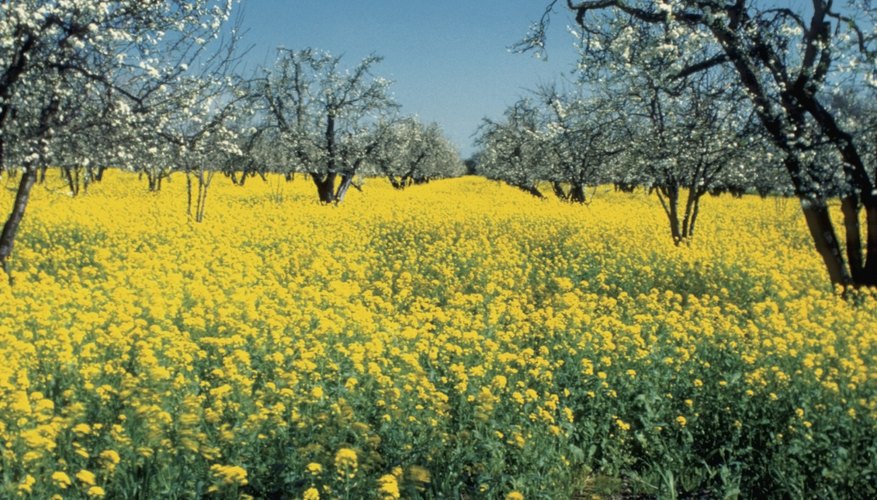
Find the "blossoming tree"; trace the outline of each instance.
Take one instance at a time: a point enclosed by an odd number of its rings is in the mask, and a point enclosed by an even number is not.
[[[594,64],[601,64],[611,54],[624,56],[636,50],[667,51],[676,54],[677,63],[669,68],[681,80],[718,67],[727,67],[733,76],[720,84],[741,87],[768,138],[777,149],[800,204],[815,248],[823,260],[832,283],[843,286],[877,286],[877,190],[872,138],[841,120],[828,104],[828,97],[841,79],[863,87],[877,85],[875,69],[877,6],[869,1],[812,0],[791,5],[765,0],[566,0],[581,30],[583,55]],[[845,239],[839,239],[828,204],[832,195],[839,194]],[[524,40],[527,47],[542,49],[547,15]],[[647,47],[638,45],[638,33],[656,31],[665,35]],[[835,194],[826,180],[840,177],[843,188]],[[624,65],[610,69],[626,72],[637,68]],[[547,13],[558,3],[554,0],[549,4]]]
[[[440,127],[434,123],[424,125],[415,117],[409,117],[397,121],[391,126],[390,135],[378,150],[377,169],[380,174],[385,175],[396,189],[403,189],[409,185],[425,183],[432,179],[460,175],[464,169],[458,153],[453,145],[443,134]]]
[[[476,140],[481,149],[478,168],[480,174],[492,179],[500,180],[540,198],[544,197],[536,183],[545,179],[543,150],[544,145],[540,139],[540,128],[537,106],[532,99],[523,98],[507,108],[501,121],[485,118],[480,126]]]
[[[231,9],[232,0],[201,0],[146,2],[139,0],[25,0],[0,3],[0,164],[4,168],[19,168],[22,173],[13,207],[0,235],[0,262],[7,271],[14,240],[39,169],[57,156],[55,148],[62,146],[56,139],[72,132],[83,121],[75,115],[88,106],[105,111],[91,116],[102,117],[101,123],[115,129],[123,129],[138,121],[134,117],[146,111],[148,98],[185,73],[189,62],[197,59],[207,43],[218,34]],[[134,159],[124,144],[109,145],[101,140],[98,145],[103,153],[114,152],[114,158],[103,157],[103,161],[115,160],[128,165]],[[139,130],[148,135],[155,131]]]
[[[322,203],[337,203],[342,201],[355,176],[363,166],[372,163],[378,147],[387,136],[397,106],[391,97],[389,80],[373,75],[373,67],[382,60],[374,55],[367,57],[350,69],[342,69],[340,57],[312,49],[295,51],[282,48],[274,65],[266,69],[251,87],[258,96],[265,119],[264,127],[273,129],[278,142],[295,164],[294,169],[306,173],[312,178]]]

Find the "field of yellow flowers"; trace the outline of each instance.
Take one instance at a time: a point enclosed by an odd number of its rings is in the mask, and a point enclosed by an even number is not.
[[[37,186],[14,251],[14,288],[0,282],[0,498],[193,498],[568,498],[578,495],[877,496],[877,296],[866,293],[847,301],[832,293],[794,200],[722,197],[705,199],[698,233],[689,246],[674,247],[657,201],[643,193],[625,194],[601,188],[587,207],[545,201],[485,180],[465,177],[397,191],[375,178],[339,206],[319,206],[312,183],[271,178],[239,187],[218,177],[210,191],[204,223],[186,220],[184,178],[176,177],[155,195],[132,174],[112,173],[82,196],[70,199],[52,172],[46,186]],[[14,194],[7,189],[0,196],[7,208]]]

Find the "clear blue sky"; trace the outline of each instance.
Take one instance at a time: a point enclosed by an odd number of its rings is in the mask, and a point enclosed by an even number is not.
[[[496,118],[521,95],[543,83],[550,83],[570,73],[576,63],[576,52],[566,28],[574,22],[565,10],[559,8],[552,20],[548,43],[548,61],[538,60],[531,55],[510,53],[508,48],[524,36],[530,23],[539,19],[548,1],[538,0],[242,0],[245,35],[243,46],[253,46],[247,57],[248,67],[272,63],[279,45],[292,49],[319,48],[344,57],[343,62],[351,66],[372,52],[385,58],[374,72],[394,81],[393,90],[404,115],[419,115],[423,122],[436,121],[460,150],[464,158],[473,152],[472,136],[484,116]]]

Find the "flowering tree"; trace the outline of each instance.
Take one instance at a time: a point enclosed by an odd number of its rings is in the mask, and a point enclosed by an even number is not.
[[[539,197],[543,196],[536,186],[539,181],[550,181],[553,192],[560,200],[584,204],[587,200],[585,186],[595,185],[605,180],[610,164],[624,149],[621,138],[625,136],[623,113],[609,101],[585,93],[581,86],[573,92],[561,92],[554,86],[546,86],[527,98],[522,99],[506,110],[504,123],[484,119],[477,142],[482,146],[480,171],[489,177],[499,179]]]
[[[264,120],[258,109],[258,99],[249,89],[249,81],[238,82],[235,89],[236,95],[235,111],[226,125],[227,129],[234,132],[236,146],[234,150],[226,149],[229,153],[222,163],[223,172],[235,185],[244,186],[248,178],[258,175],[264,180],[268,180],[265,175],[274,164],[280,164],[271,153],[275,149],[276,139],[264,125]]]
[[[556,87],[546,87],[540,90],[539,97],[546,105],[541,111],[544,123],[541,134],[548,166],[547,179],[551,181],[553,191],[559,199],[575,203],[586,203],[585,187],[589,185],[596,185],[604,179],[608,164],[624,150],[621,138],[626,136],[623,121],[624,114],[617,111],[612,102],[592,96],[586,99],[582,87],[573,92],[560,93]]]
[[[380,148],[377,166],[381,174],[385,175],[396,189],[402,189],[410,185],[427,182],[431,179],[461,175],[463,167],[457,151],[435,123],[424,125],[416,117],[409,117],[398,121],[391,126],[390,135]]]
[[[311,176],[322,203],[337,203],[342,201],[356,174],[364,166],[374,161],[378,146],[387,136],[396,106],[389,91],[390,81],[372,75],[372,67],[382,59],[373,55],[365,58],[353,68],[346,70],[341,69],[341,58],[312,49],[297,51],[282,49],[273,67],[266,69],[261,77],[253,82],[252,89],[258,95],[265,118],[265,127],[274,129],[279,144],[295,162],[295,169]]]
[[[223,169],[228,162],[240,161],[243,155],[238,142],[238,129],[233,124],[235,116],[244,113],[244,96],[235,90],[230,78],[222,77],[212,72],[208,75],[196,75],[178,80],[169,92],[170,96],[163,101],[172,108],[158,113],[162,125],[158,130],[160,135],[167,143],[166,151],[172,152],[174,165],[185,173],[187,190],[187,215],[197,223],[203,220],[208,190],[216,172]]]
[[[877,82],[875,66],[877,8],[869,1],[849,1],[842,7],[832,0],[811,0],[791,7],[768,0],[566,0],[581,30],[584,64],[600,65],[609,60],[618,61],[641,52],[674,54],[676,62],[666,70],[680,80],[724,66],[734,76],[721,84],[741,87],[766,134],[780,155],[804,214],[815,248],[822,257],[832,283],[845,286],[877,285],[877,193],[873,160],[868,151],[873,148],[873,139],[846,125],[827,104],[828,90],[843,78],[873,87]],[[845,233],[845,250],[839,240],[827,206],[832,192],[825,180],[837,178],[844,182],[840,195]],[[545,23],[538,23],[527,39],[528,46],[541,49]],[[608,65],[607,71],[637,71],[634,64]],[[661,33],[662,37],[648,36],[648,47],[639,43],[643,32]],[[860,224],[860,215],[864,215],[864,229]],[[558,2],[549,3],[549,11]]]
[[[645,186],[655,193],[668,219],[671,236],[677,245],[693,237],[702,197],[709,192],[716,193],[726,190],[742,194],[751,183],[746,180],[750,167],[760,161],[755,158],[764,153],[762,137],[754,123],[753,114],[740,105],[746,98],[738,88],[716,85],[725,78],[719,69],[681,80],[666,69],[675,59],[660,52],[644,55],[623,54],[619,66],[636,60],[637,70],[617,73],[604,81],[604,89],[610,96],[605,100],[612,104],[625,123],[621,126],[627,139],[624,169],[615,172],[617,182]],[[761,169],[768,170],[766,162],[761,158]],[[646,34],[640,33],[640,44]]]
[[[115,142],[116,131],[112,124],[117,118],[112,90],[108,94],[93,86],[82,85],[82,81],[72,82],[80,85],[76,92],[70,93],[73,98],[62,104],[66,112],[64,121],[54,128],[40,168],[40,182],[44,182],[47,168],[49,164],[60,167],[71,196],[76,196],[83,190],[87,190],[90,183],[101,180],[107,165],[111,164],[114,157],[111,145]],[[10,151],[15,151],[19,147],[12,147]],[[16,141],[17,146],[23,145]]]
[[[544,146],[540,136],[541,125],[536,105],[531,99],[523,98],[505,110],[503,121],[496,121],[485,118],[479,129],[476,142],[481,148],[478,167],[479,173],[491,179],[500,180],[540,198],[545,198],[537,186],[538,182],[546,178],[547,164],[544,160],[543,151]]]
[[[139,0],[23,0],[0,3],[0,164],[5,168],[18,167],[23,171],[11,213],[0,234],[0,263],[8,270],[8,259],[39,168],[56,156],[57,139],[73,133],[74,127],[84,125],[77,115],[81,109],[102,110],[90,115],[113,128],[125,128],[136,122],[133,118],[145,110],[147,98],[186,71],[186,63],[198,57],[205,44],[216,35],[231,9],[231,0],[201,0],[146,2]],[[133,159],[125,145],[109,146],[102,140],[98,145],[104,153],[113,152],[120,163],[128,164]]]

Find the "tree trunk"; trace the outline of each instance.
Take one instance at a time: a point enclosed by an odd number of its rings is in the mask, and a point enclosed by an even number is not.
[[[148,170],[144,173],[146,173],[149,188],[149,192],[159,192],[161,189],[163,179],[166,175],[161,172],[157,172]]]
[[[328,154],[327,169],[327,174],[317,186],[319,195],[322,203],[329,204],[335,201],[334,194],[336,174],[335,171],[336,164],[335,131],[335,115],[334,110],[330,109],[327,114],[327,122],[325,134],[326,148]],[[318,177],[314,177],[316,183]]]
[[[867,233],[865,253],[865,263],[860,282],[857,284],[868,286],[877,286],[877,201],[869,200],[864,203],[864,207],[866,222],[866,229]]]
[[[586,201],[586,197],[585,190],[583,185],[578,183],[573,183],[570,188],[569,195],[569,201],[573,203],[584,204]]]
[[[401,190],[405,187],[403,183],[404,181],[397,180],[394,175],[390,174],[389,173],[388,178],[388,179],[394,189]]]
[[[340,184],[335,195],[335,203],[340,204],[344,199],[351,185],[353,178],[353,174],[346,174],[342,175],[342,179]]]
[[[215,171],[210,171],[206,172],[202,169],[198,173],[197,177],[198,181],[196,207],[195,221],[199,223],[203,221],[206,207],[206,200],[209,188]]]
[[[552,187],[553,191],[557,198],[563,201],[569,201],[569,196],[564,190],[564,189],[559,181],[552,181]]]
[[[535,186],[531,185],[511,184],[512,186],[516,187],[521,190],[526,192],[539,199],[545,199],[545,197]]]
[[[62,169],[63,174],[68,183],[69,188],[71,193],[74,197],[78,195],[80,186],[79,181],[79,177],[78,170],[70,167],[64,166]]]
[[[678,196],[673,196],[669,201],[669,213],[668,213],[672,238],[677,246],[680,245],[683,240],[683,236],[681,232],[680,227],[678,208]]]
[[[614,182],[614,188],[616,192],[618,191],[628,193],[633,193],[636,187],[636,184],[631,182],[630,183],[626,182]]]
[[[865,212],[867,237],[866,242],[866,260],[864,273],[864,277],[867,284],[871,286],[877,286],[877,200],[875,196],[866,199],[863,204]],[[874,152],[877,156],[877,134],[875,134],[874,141]],[[877,164],[874,167],[874,175],[877,179]]]
[[[0,265],[9,277],[9,283],[13,283],[8,260],[12,253],[14,241],[23,218],[32,188],[37,179],[37,168],[36,164],[25,165],[25,171],[22,175],[11,212],[0,234]],[[50,102],[40,113],[39,127],[36,136],[40,138],[40,145],[37,152],[40,166],[44,166],[43,161],[45,157],[48,140],[52,137],[51,128],[53,120],[59,109],[59,99],[53,94]],[[5,114],[9,108],[5,106],[0,113]],[[2,120],[0,120],[0,131],[2,131]],[[0,157],[0,163],[4,160]]]
[[[678,208],[678,201],[679,189],[675,186],[657,186],[650,189],[654,189],[663,208],[668,218],[672,239],[677,246],[681,244],[683,239],[680,228]]]
[[[699,192],[694,200],[688,226],[688,236],[689,238],[693,236],[695,226],[699,212],[699,202],[704,193],[703,192]]]
[[[704,193],[695,187],[689,187],[689,190],[682,222],[681,227],[681,235],[683,239],[689,239],[693,237],[694,229],[699,210],[699,203],[700,199]]]
[[[202,200],[206,192],[205,185],[202,172],[199,172],[198,179],[196,196],[195,217],[195,222],[202,222]]]
[[[191,173],[187,167],[186,172],[186,178],[187,200],[187,209],[186,213],[188,218],[191,219],[192,215],[192,184]]]
[[[332,204],[335,200],[335,187],[336,173],[330,173],[324,176],[317,174],[311,173],[311,177],[317,188],[321,203],[326,204]]]
[[[28,203],[31,190],[37,179],[37,169],[33,166],[28,166],[22,175],[16,195],[12,211],[9,217],[3,227],[2,233],[0,233],[0,264],[9,277],[10,283],[12,282],[8,260],[12,253],[14,241]]]
[[[853,284],[851,276],[845,264],[827,206],[823,201],[809,200],[801,198],[801,205],[809,230],[817,251],[824,261],[832,284],[846,286]]]
[[[862,252],[861,230],[859,220],[859,199],[854,195],[846,195],[841,198],[841,207],[843,216],[846,239],[846,246],[847,262],[852,280],[856,283],[862,282],[864,277],[864,262]]]

